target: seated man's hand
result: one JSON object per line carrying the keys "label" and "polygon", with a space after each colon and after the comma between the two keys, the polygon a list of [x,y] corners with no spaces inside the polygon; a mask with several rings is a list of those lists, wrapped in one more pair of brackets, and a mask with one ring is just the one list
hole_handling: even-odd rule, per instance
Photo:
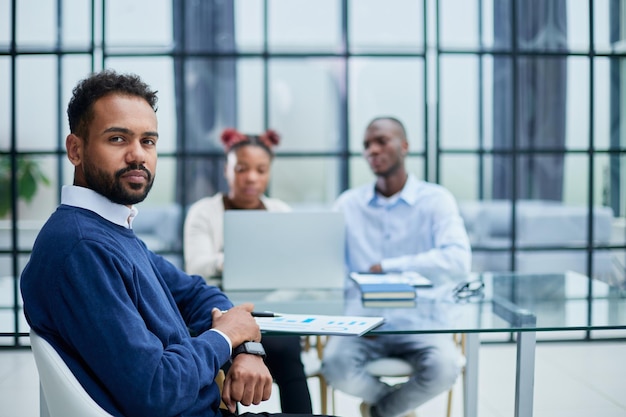
{"label": "seated man's hand", "polygon": [[233,307],[225,313],[216,308],[212,312],[213,328],[222,332],[228,336],[231,341],[233,348],[247,341],[254,341],[259,342],[261,338],[260,328],[251,314],[253,310],[253,304],[247,303]]}
{"label": "seated man's hand", "polygon": [[235,357],[226,377],[222,394],[222,399],[230,411],[234,413],[236,409],[236,403],[239,402],[243,405],[248,406],[252,404],[258,404],[269,399],[271,394],[273,379],[261,356],[245,354],[240,354]]}

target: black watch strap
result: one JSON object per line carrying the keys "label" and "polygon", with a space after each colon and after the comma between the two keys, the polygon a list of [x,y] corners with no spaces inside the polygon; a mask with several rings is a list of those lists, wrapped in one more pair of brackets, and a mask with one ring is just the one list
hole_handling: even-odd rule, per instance
{"label": "black watch strap", "polygon": [[231,359],[236,357],[239,354],[244,353],[256,355],[265,358],[266,354],[262,344],[258,342],[245,342],[233,349],[233,351]]}

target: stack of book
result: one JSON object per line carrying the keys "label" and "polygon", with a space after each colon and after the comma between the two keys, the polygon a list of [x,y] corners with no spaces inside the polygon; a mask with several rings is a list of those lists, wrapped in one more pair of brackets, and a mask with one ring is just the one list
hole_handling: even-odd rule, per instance
{"label": "stack of book", "polygon": [[411,277],[403,276],[403,274],[391,273],[358,273],[354,272],[350,274],[350,278],[358,284],[361,292],[362,302],[364,307],[376,308],[397,307],[414,307],[416,304],[416,286],[431,286],[430,281],[424,278],[427,281],[420,281],[420,285],[413,285],[416,283],[411,281]]}

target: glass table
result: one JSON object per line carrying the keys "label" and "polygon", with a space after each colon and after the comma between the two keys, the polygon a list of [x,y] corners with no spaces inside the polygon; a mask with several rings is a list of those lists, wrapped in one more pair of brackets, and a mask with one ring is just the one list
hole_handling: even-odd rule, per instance
{"label": "glass table", "polygon": [[626,330],[626,288],[618,288],[573,272],[559,274],[540,274],[494,273],[472,274],[460,280],[467,285],[459,292],[457,288],[459,280],[451,278],[431,289],[417,289],[416,306],[409,308],[363,308],[358,292],[340,290],[304,290],[282,289],[262,291],[225,291],[234,303],[251,302],[255,304],[255,309],[298,314],[341,314],[347,309],[352,314],[395,317],[394,324],[386,323],[370,331],[367,335],[438,333],[466,333],[466,355],[464,405],[466,417],[477,416],[478,383],[479,333],[514,333],[517,347],[516,370],[515,417],[532,417],[536,342],[538,332],[613,330]]}

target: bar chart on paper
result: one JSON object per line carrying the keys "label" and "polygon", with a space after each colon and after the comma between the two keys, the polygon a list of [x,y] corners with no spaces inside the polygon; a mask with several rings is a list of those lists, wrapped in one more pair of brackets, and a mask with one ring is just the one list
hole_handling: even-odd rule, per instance
{"label": "bar chart on paper", "polygon": [[276,332],[295,333],[303,335],[312,335],[316,334],[333,335],[361,335],[383,323],[384,317],[346,316],[312,315],[296,314],[283,314],[278,317],[257,317],[256,320],[262,332]]}

